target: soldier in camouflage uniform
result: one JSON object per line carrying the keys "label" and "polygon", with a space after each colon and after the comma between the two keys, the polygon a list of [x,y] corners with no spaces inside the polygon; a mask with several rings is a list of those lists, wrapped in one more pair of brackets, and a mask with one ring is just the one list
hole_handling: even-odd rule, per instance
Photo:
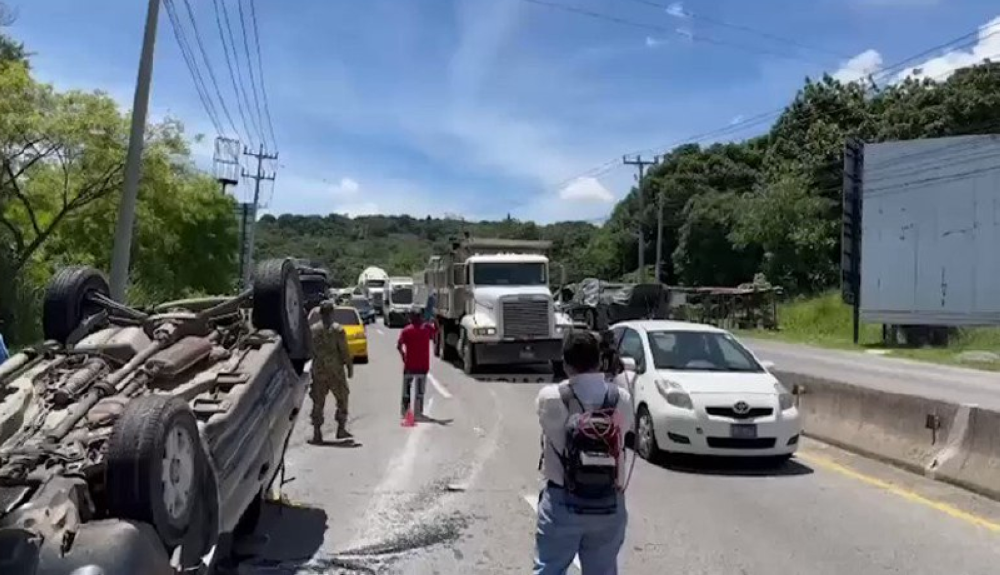
{"label": "soldier in camouflage uniform", "polygon": [[349,392],[348,378],[353,377],[353,363],[349,352],[346,334],[342,326],[333,321],[334,302],[325,299],[320,305],[320,313],[321,321],[311,324],[313,335],[314,354],[310,394],[313,404],[311,419],[314,428],[313,443],[322,443],[322,425],[324,421],[324,410],[327,394],[332,393],[336,401],[337,440],[349,439],[353,436],[346,430]]}

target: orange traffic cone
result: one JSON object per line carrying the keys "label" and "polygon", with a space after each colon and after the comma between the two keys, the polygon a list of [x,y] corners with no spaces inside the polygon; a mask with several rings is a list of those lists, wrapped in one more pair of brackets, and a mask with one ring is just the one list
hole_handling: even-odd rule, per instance
{"label": "orange traffic cone", "polygon": [[407,409],[406,413],[401,423],[401,426],[406,427],[415,427],[415,416],[412,407]]}

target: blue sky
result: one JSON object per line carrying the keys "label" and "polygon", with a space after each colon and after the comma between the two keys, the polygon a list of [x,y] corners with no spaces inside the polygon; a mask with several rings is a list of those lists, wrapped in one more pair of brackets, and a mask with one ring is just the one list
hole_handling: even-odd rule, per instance
{"label": "blue sky", "polygon": [[[778,108],[790,99],[805,77],[828,71],[848,77],[880,68],[984,26],[1000,15],[996,0],[691,0],[682,3],[654,0],[545,0],[645,25],[627,26],[522,0],[255,0],[262,39],[264,72],[280,157],[274,191],[265,195],[270,213],[405,213],[415,216],[457,214],[470,218],[514,217],[544,221],[603,218],[632,183],[633,169],[622,167],[593,171],[625,153],[662,151],[666,145]],[[103,89],[130,106],[146,2],[136,0],[6,0],[20,12],[11,32],[29,46],[38,77],[61,88]],[[174,116],[182,119],[192,133],[216,134],[202,107],[165,13],[161,16],[152,101],[152,117]],[[190,0],[231,114],[237,115],[210,0]],[[1000,54],[999,33],[952,53],[934,53],[934,61],[922,66],[924,74],[939,75],[985,55]],[[200,164],[210,167],[211,143],[194,146]],[[752,125],[727,136],[741,138],[761,130]],[[795,43],[775,41],[765,35],[788,38]],[[239,0],[224,0],[233,12]]]}

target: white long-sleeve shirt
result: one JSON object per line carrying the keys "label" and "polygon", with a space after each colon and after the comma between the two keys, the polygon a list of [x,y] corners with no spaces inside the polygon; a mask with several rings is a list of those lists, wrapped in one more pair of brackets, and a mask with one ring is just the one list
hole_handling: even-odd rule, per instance
{"label": "white long-sleeve shirt", "polygon": [[[542,473],[544,479],[562,486],[564,474],[563,465],[556,452],[565,453],[565,442],[566,423],[570,414],[561,398],[557,383],[543,387],[536,398],[536,407],[544,440]],[[603,373],[588,373],[572,377],[569,381],[577,397],[587,410],[598,409],[603,402],[609,385]],[[618,485],[623,488],[626,479],[624,471],[625,458],[624,441],[625,433],[632,429],[633,419],[630,394],[626,388],[619,384],[619,397],[614,416],[621,432],[619,450],[619,470]]]}

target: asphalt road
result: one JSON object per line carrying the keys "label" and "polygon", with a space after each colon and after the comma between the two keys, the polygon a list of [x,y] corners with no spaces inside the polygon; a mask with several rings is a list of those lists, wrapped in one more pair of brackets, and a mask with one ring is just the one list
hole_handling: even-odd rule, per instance
{"label": "asphalt road", "polygon": [[741,339],[762,359],[774,361],[776,371],[786,371],[854,384],[881,390],[1000,409],[1000,377],[998,373],[890,357],[884,357],[860,352],[826,349],[780,342],[748,339]]}
{"label": "asphalt road", "polygon": [[[282,489],[289,503],[268,506],[259,532],[269,537],[257,556],[242,563],[240,573],[365,573],[423,575],[531,573],[539,439],[533,401],[540,384],[473,380],[451,365],[435,361],[428,413],[438,421],[401,428],[398,408],[401,365],[394,349],[395,332],[379,325],[369,328],[371,365],[359,366],[352,386],[350,423],[359,446],[307,445],[309,421],[301,420],[288,457],[290,482]],[[1000,505],[983,498],[812,442],[805,442],[799,456],[782,469],[697,461],[676,462],[665,467],[638,461],[627,492],[630,517],[627,540],[620,557],[621,572],[633,575],[673,573],[743,575],[806,574],[823,575],[904,573],[910,575],[995,574],[1000,540]],[[329,436],[333,434],[332,402],[327,404]]]}

